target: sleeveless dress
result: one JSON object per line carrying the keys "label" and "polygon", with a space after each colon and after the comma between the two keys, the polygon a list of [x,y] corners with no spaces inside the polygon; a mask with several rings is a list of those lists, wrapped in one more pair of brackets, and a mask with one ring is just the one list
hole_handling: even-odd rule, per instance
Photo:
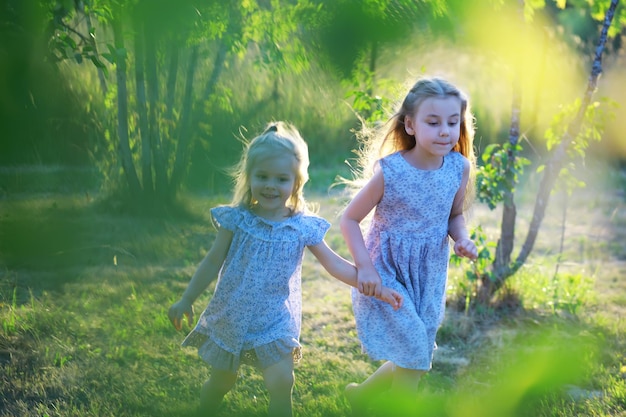
{"label": "sleeveless dress", "polygon": [[184,340],[181,345],[197,347],[199,356],[213,368],[235,372],[243,362],[264,369],[288,356],[293,355],[295,361],[299,360],[301,347],[299,343],[302,305],[301,272],[304,247],[321,243],[331,224],[320,217],[299,213],[279,222],[264,219],[241,207],[220,206],[211,209],[212,216],[219,226],[233,232],[232,242],[220,272],[213,296],[194,328]]}
{"label": "sleeveless dress", "polygon": [[421,170],[414,167],[405,160],[400,151],[380,160],[384,181],[384,194],[376,208],[365,239],[366,246],[374,265],[381,277],[383,284],[401,293],[404,297],[403,306],[396,312],[391,306],[375,298],[362,295],[356,289],[352,288],[352,298],[357,330],[363,349],[373,360],[388,360],[403,368],[419,370],[430,370],[437,331],[443,319],[445,308],[445,292],[449,259],[448,222],[454,198],[461,185],[465,159],[460,153],[452,152],[445,156],[441,167],[436,170]]}

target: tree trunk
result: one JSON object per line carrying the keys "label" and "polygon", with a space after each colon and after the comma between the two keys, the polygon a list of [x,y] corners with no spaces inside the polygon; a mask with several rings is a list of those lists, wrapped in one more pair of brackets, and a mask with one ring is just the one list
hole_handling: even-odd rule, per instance
{"label": "tree trunk", "polygon": [[[158,113],[159,99],[159,90],[156,66],[156,47],[154,39],[150,34],[155,32],[150,30],[145,32],[148,36],[144,37],[146,49],[145,59],[149,108],[148,117],[150,128],[150,142],[155,173],[155,191],[158,196],[164,197],[167,189],[167,177],[165,163],[162,151]],[[144,25],[144,31],[147,29]]]}
{"label": "tree trunk", "polygon": [[[494,271],[493,278],[494,292],[499,289],[508,273],[511,257],[514,245],[516,216],[516,207],[514,199],[514,192],[508,186],[504,194],[500,238],[497,244],[494,263],[493,267]],[[521,102],[520,77],[516,75],[513,88],[513,99],[511,125],[509,136],[509,144],[513,147],[517,145],[519,140],[520,128]],[[516,151],[510,147],[507,154],[508,158],[507,169],[510,170],[514,169],[516,156]]]}
{"label": "tree trunk", "polygon": [[118,125],[117,129],[119,144],[119,149],[122,165],[128,184],[131,196],[138,196],[141,192],[141,187],[133,162],[129,144],[128,121],[128,112],[126,74],[126,55],[124,47],[124,43],[121,19],[122,13],[119,14],[118,18],[113,21],[114,42],[117,53],[116,60],[117,99],[118,109]]}
{"label": "tree trunk", "polygon": [[169,60],[169,65],[167,79],[165,88],[166,90],[165,109],[164,118],[168,127],[167,131],[164,135],[162,143],[163,154],[167,160],[175,148],[172,141],[175,136],[174,126],[176,126],[174,119],[174,111],[176,92],[178,71],[180,52],[180,40],[174,37],[170,42],[168,54]]}
{"label": "tree trunk", "polygon": [[198,60],[198,46],[194,45],[191,51],[186,74],[184,95],[183,98],[183,105],[180,126],[178,132],[178,138],[174,166],[170,180],[169,191],[170,195],[174,196],[178,190],[184,176],[188,153],[187,151],[190,143],[192,112],[193,96],[193,88],[194,78]]}
{"label": "tree trunk", "polygon": [[[515,261],[506,269],[506,273],[496,279],[502,284],[524,264],[533,248],[548,205],[550,196],[560,172],[567,158],[567,150],[580,132],[586,111],[597,87],[598,78],[602,70],[602,54],[607,40],[608,30],[613,19],[618,0],[612,0],[609,8],[606,13],[599,42],[596,48],[592,69],[585,93],[575,118],[569,125],[559,144],[546,164],[538,192],[528,234],[522,248]],[[497,290],[493,285],[491,295],[493,296]]]}
{"label": "tree trunk", "polygon": [[145,69],[144,62],[145,58],[144,43],[142,24],[138,18],[135,22],[134,42],[135,52],[135,74],[137,102],[137,109],[139,121],[139,127],[141,142],[142,183],[146,193],[152,193],[154,189],[152,173],[151,140],[146,99],[145,82]]}
{"label": "tree trunk", "polygon": [[178,71],[180,51],[179,43],[178,39],[172,39],[169,50],[169,59],[170,59],[168,72],[168,76],[166,84],[165,118],[171,122],[173,119],[173,111],[175,99],[177,77]]}
{"label": "tree trunk", "polygon": [[[483,285],[487,285],[489,297],[501,287],[509,272],[511,256],[514,247],[516,216],[517,212],[514,197],[513,184],[507,184],[503,198],[503,208],[501,224],[500,238],[497,243],[493,265],[493,273],[491,277],[483,276]],[[512,172],[516,164],[516,147],[519,141],[521,121],[521,105],[522,101],[521,80],[521,67],[522,57],[518,54],[516,63],[513,69],[511,120],[509,132],[509,147],[507,153],[507,172]],[[524,28],[524,2],[521,0],[518,11],[519,15],[516,21],[522,40],[526,39]]]}
{"label": "tree trunk", "polygon": [[219,43],[218,51],[215,60],[212,72],[209,78],[205,87],[203,97],[206,99],[212,95],[215,91],[215,87],[223,70],[228,50],[228,46],[225,40],[221,39]]}
{"label": "tree trunk", "polygon": [[568,148],[579,133],[583,122],[586,111],[597,87],[598,78],[602,71],[602,55],[608,36],[608,32],[619,0],[612,0],[604,20],[601,34],[594,58],[593,65],[586,90],[576,116],[569,126],[560,143],[546,166],[538,194],[528,234],[521,251],[513,267],[517,270],[525,262],[533,247],[548,204],[550,195],[566,157]]}
{"label": "tree trunk", "polygon": [[[183,105],[183,109],[178,137],[174,168],[170,183],[169,191],[170,195],[174,195],[179,189],[186,172],[186,166],[191,139],[191,125],[193,121],[193,110],[192,106],[193,102],[193,81],[197,64],[198,50],[196,45],[192,51],[186,75],[186,81]],[[220,40],[212,71],[206,84],[202,96],[204,100],[209,99],[214,92],[218,81],[224,68],[228,51],[228,45],[224,40]]]}

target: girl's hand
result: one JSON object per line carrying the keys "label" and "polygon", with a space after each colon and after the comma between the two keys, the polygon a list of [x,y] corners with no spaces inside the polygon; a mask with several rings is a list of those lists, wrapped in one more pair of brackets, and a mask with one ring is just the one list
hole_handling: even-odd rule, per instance
{"label": "girl's hand", "polygon": [[478,253],[477,248],[473,241],[467,238],[462,238],[455,242],[454,247],[454,251],[457,256],[466,257],[473,261],[476,260]]}
{"label": "girl's hand", "polygon": [[169,319],[177,331],[182,329],[182,320],[183,316],[187,316],[187,321],[190,326],[193,324],[194,312],[193,305],[187,300],[183,298],[171,306],[168,312]]}
{"label": "girl's hand", "polygon": [[377,298],[382,301],[386,302],[392,306],[394,310],[398,310],[402,306],[403,300],[403,296],[394,290],[387,287],[382,287],[381,295]]}
{"label": "girl's hand", "polygon": [[357,269],[357,279],[358,285],[357,287],[360,293],[367,296],[371,296],[380,297],[382,289],[382,281],[379,275],[375,269],[371,268],[366,269]]}

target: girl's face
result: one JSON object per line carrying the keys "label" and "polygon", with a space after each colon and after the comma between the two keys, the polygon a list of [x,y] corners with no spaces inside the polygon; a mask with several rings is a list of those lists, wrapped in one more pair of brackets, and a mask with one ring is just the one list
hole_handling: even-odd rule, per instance
{"label": "girl's face", "polygon": [[441,157],[447,155],[458,142],[460,135],[461,111],[461,100],[455,97],[447,97],[445,98],[429,98],[424,100],[419,107],[416,114],[410,117],[405,116],[405,126],[406,132],[410,135],[415,136],[416,142],[416,148],[420,149],[427,154],[424,156]]}
{"label": "girl's face", "polygon": [[250,174],[250,183],[252,200],[257,202],[256,210],[258,214],[264,217],[283,217],[287,201],[293,193],[296,176],[297,161],[294,155],[283,152],[278,154],[261,158],[253,164]]}

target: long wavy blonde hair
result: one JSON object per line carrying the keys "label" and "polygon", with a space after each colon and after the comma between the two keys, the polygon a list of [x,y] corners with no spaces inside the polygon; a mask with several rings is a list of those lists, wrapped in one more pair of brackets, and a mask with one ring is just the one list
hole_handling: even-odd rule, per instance
{"label": "long wavy blonde hair", "polygon": [[293,155],[297,162],[294,187],[287,203],[294,213],[305,211],[307,206],[303,193],[303,188],[309,178],[308,174],[309,158],[307,145],[296,128],[290,124],[280,121],[269,123],[260,135],[245,143],[245,147],[239,162],[230,170],[234,181],[234,191],[231,206],[243,206],[250,209],[256,202],[252,197],[250,183],[250,174],[256,162],[260,159],[270,156],[274,156],[282,152]]}
{"label": "long wavy blonde hair", "polygon": [[458,88],[444,79],[436,77],[426,77],[418,80],[411,88],[400,104],[398,110],[393,113],[386,123],[373,127],[364,126],[356,135],[361,145],[356,152],[357,156],[356,164],[353,168],[354,181],[351,181],[351,187],[358,189],[373,174],[373,170],[378,160],[397,151],[412,149],[415,145],[415,137],[406,132],[404,124],[405,117],[415,115],[420,105],[428,98],[440,98],[455,97],[459,99],[461,104],[460,136],[458,142],[452,150],[460,153],[468,159],[472,168],[470,178],[466,192],[466,202],[472,199],[473,193],[475,158],[473,142],[475,132],[474,119],[467,96]]}

